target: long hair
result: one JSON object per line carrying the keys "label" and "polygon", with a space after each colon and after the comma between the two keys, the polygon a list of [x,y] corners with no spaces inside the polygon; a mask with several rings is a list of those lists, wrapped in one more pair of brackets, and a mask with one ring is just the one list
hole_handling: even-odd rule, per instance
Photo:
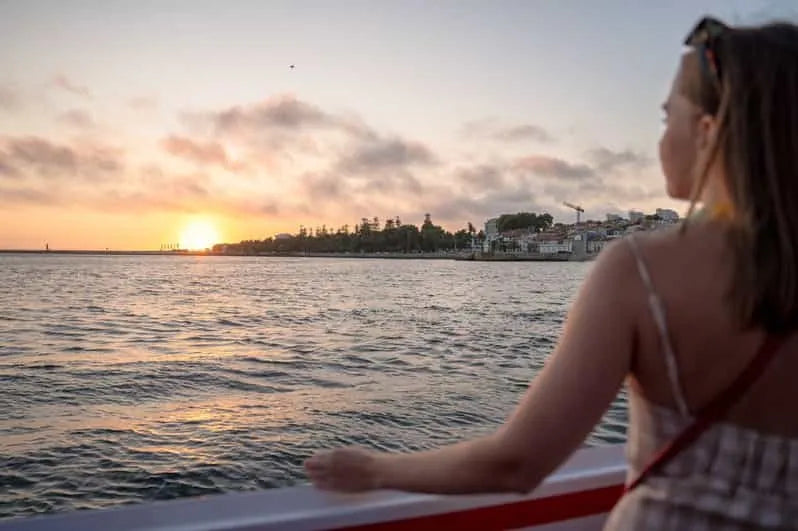
{"label": "long hair", "polygon": [[741,328],[760,326],[771,332],[783,332],[798,328],[798,26],[786,23],[774,23],[760,27],[728,29],[712,45],[722,68],[720,83],[703,72],[695,51],[686,55],[683,64],[682,93],[706,113],[715,116],[718,124],[713,145],[693,189],[690,212],[702,193],[710,165],[717,160],[724,168],[732,203],[731,221],[728,236],[734,262],[732,280],[728,293],[728,301]]}

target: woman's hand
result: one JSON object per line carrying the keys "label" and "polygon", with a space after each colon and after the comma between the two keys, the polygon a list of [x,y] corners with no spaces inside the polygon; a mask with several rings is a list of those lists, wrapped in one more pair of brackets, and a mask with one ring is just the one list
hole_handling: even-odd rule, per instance
{"label": "woman's hand", "polygon": [[316,487],[325,490],[331,490],[351,492],[360,492],[380,488],[377,454],[357,447],[350,447],[317,453],[305,462],[305,469],[309,478]]}

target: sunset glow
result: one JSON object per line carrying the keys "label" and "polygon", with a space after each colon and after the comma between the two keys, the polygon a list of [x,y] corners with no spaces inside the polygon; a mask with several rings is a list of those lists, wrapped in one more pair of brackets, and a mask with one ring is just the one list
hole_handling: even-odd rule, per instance
{"label": "sunset glow", "polygon": [[201,250],[210,249],[215,243],[220,243],[219,234],[217,230],[211,222],[207,220],[196,220],[189,223],[182,231],[180,235],[180,247],[190,250]]}
{"label": "sunset glow", "polygon": [[434,223],[454,231],[504,213],[549,212],[557,221],[571,222],[574,214],[562,202],[584,206],[583,219],[603,219],[607,213],[685,207],[667,198],[658,162],[659,110],[677,64],[684,34],[702,14],[711,13],[730,21],[746,22],[786,15],[766,0],[731,3],[721,0],[674,3],[638,2],[434,2],[434,7],[414,2],[240,2],[232,12],[225,3],[112,3],[89,0],[85,2],[0,2],[0,167],[0,249],[157,249],[166,244],[194,248],[297,232],[300,227],[336,229],[376,217],[420,225],[429,212]]}

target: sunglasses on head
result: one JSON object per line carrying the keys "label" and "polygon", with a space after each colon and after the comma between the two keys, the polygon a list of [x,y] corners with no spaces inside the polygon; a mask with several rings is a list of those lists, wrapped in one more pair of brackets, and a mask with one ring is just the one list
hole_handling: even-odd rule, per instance
{"label": "sunglasses on head", "polygon": [[730,28],[722,22],[712,17],[703,17],[688,34],[684,41],[685,45],[693,47],[698,50],[703,70],[709,75],[716,87],[720,88],[721,74],[721,66],[717,56],[716,47],[717,39]]}

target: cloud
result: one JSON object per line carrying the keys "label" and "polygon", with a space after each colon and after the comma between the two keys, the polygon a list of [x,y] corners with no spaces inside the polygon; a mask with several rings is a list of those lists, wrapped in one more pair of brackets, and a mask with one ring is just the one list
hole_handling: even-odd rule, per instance
{"label": "cloud", "polygon": [[361,185],[360,190],[370,196],[376,193],[380,194],[385,198],[390,200],[399,198],[403,194],[409,194],[412,196],[417,196],[423,193],[423,187],[420,181],[410,172],[403,170],[398,170],[390,172],[381,172],[366,179]]}
{"label": "cloud", "polygon": [[66,171],[72,174],[77,168],[77,156],[71,148],[53,144],[43,139],[35,137],[27,137],[25,138],[14,138],[5,143],[7,159],[20,165],[34,166],[48,170],[52,169]]}
{"label": "cloud", "polygon": [[[271,198],[265,197],[244,197],[226,196],[222,190],[216,193],[195,184],[188,191],[167,193],[152,190],[128,192],[103,191],[90,201],[84,199],[84,205],[95,208],[100,207],[108,212],[131,211],[138,212],[161,211],[174,211],[188,213],[211,213],[234,217],[243,217],[247,218],[267,216],[275,216],[283,212],[282,206]],[[174,186],[179,189],[180,184]]]}
{"label": "cloud", "polygon": [[487,132],[491,131],[495,128],[496,120],[488,118],[472,120],[466,122],[461,126],[460,135],[466,137],[470,137],[485,136]]}
{"label": "cloud", "polygon": [[185,174],[181,174],[171,175],[164,172],[159,168],[154,166],[145,168],[140,180],[143,190],[155,190],[159,196],[179,197],[185,200],[192,201],[203,198],[210,197],[211,195],[208,189],[211,183],[211,179],[207,174],[200,172]]}
{"label": "cloud", "polygon": [[367,174],[355,176],[347,176],[330,172],[317,174],[313,173],[304,175],[299,181],[298,196],[310,199],[318,206],[325,204],[338,207],[359,203],[372,203],[383,201],[390,203],[410,198],[416,200],[425,192],[422,183],[411,173],[401,169],[391,171],[380,171],[373,174]]}
{"label": "cloud", "polygon": [[39,176],[51,179],[60,179],[78,177],[93,180],[110,177],[123,169],[122,156],[121,152],[112,148],[84,145],[75,147],[53,143],[38,137],[10,137],[0,138],[0,164],[5,169],[4,173],[19,176]]}
{"label": "cloud", "polygon": [[[579,181],[559,181],[546,183],[542,188],[542,192],[559,202],[564,200],[579,204],[588,210],[588,216],[602,216],[604,212],[624,211],[628,210],[636,204],[664,198],[663,188],[661,184],[655,184],[652,180],[646,179],[642,182],[622,180],[616,178],[606,179],[597,178],[593,180]],[[608,209],[610,202],[613,207]]]}
{"label": "cloud", "polygon": [[291,132],[310,129],[323,130],[339,130],[356,137],[371,137],[375,134],[359,120],[355,118],[325,112],[316,106],[299,100],[290,95],[273,97],[253,105],[235,106],[218,112],[189,116],[190,121],[210,119],[216,133],[222,135],[245,135],[260,132]]}
{"label": "cloud", "polygon": [[[463,219],[473,219],[478,216],[488,218],[504,213],[520,211],[549,212],[559,220],[571,221],[571,213],[560,205],[563,200],[581,204],[593,214],[598,211],[597,205],[605,205],[607,197],[620,204],[629,206],[663,197],[662,189],[647,172],[632,179],[617,175],[605,176],[598,173],[596,165],[574,162],[554,157],[535,155],[511,162],[499,160],[487,163],[455,167],[451,173],[455,194],[439,191],[440,202],[428,206],[437,216],[456,222]],[[622,152],[611,161],[621,165],[642,163],[644,156],[634,157]],[[596,164],[608,162],[605,159],[593,159]],[[596,152],[599,157],[607,154]]]}
{"label": "cloud", "polygon": [[541,212],[550,211],[539,194],[541,187],[539,183],[528,183],[526,179],[513,178],[517,172],[511,162],[499,159],[488,163],[479,163],[472,166],[457,166],[452,169],[449,181],[450,185],[446,185],[447,180],[441,180],[437,186],[427,189],[425,207],[438,219],[457,227],[469,220],[479,227],[483,220],[504,213],[524,211]]}
{"label": "cloud", "polygon": [[52,81],[52,85],[60,89],[75,95],[78,95],[87,98],[91,98],[91,94],[89,90],[86,86],[79,85],[72,82],[64,74],[58,74]]}
{"label": "cloud", "polygon": [[0,177],[6,177],[15,178],[20,176],[19,171],[15,167],[11,165],[10,160],[5,160],[8,159],[8,155],[0,151]]}
{"label": "cloud", "polygon": [[[530,124],[507,125],[488,121],[472,125],[472,133],[503,145],[488,143],[489,149],[498,151],[486,158],[481,146],[464,158],[452,159],[423,142],[373,128],[354,115],[332,111],[290,96],[277,96],[262,101],[182,114],[183,130],[152,140],[160,148],[153,159],[141,160],[135,156],[151,157],[149,149],[129,154],[87,142],[67,142],[41,137],[0,137],[0,183],[14,192],[0,199],[5,204],[70,204],[107,212],[171,211],[216,213],[241,218],[278,217],[298,223],[339,223],[366,216],[398,215],[408,221],[419,221],[429,211],[436,223],[459,228],[468,220],[480,226],[483,219],[504,213],[523,211],[562,213],[561,199],[597,205],[609,196],[618,201],[635,201],[652,193],[645,183],[606,180],[605,173],[641,167],[648,159],[632,151],[613,151],[602,146],[586,153],[582,161],[535,153],[518,159],[510,142],[545,142],[553,140],[543,128]],[[77,108],[66,111],[57,119],[76,128],[90,127],[93,122],[88,112]],[[64,79],[62,89],[88,96],[89,91]],[[175,161],[196,165],[194,173],[174,173],[168,168],[192,168]],[[128,101],[132,108],[149,108],[150,100]],[[219,169],[237,172],[242,168],[248,171],[244,180]],[[125,166],[127,156],[137,165],[133,168]]]}
{"label": "cloud", "polygon": [[138,97],[132,98],[128,100],[127,104],[130,108],[134,110],[139,111],[151,110],[157,108],[158,102],[156,98],[147,96]]}
{"label": "cloud", "polygon": [[73,109],[68,111],[67,111],[58,116],[57,120],[61,123],[80,129],[89,129],[95,126],[92,116],[86,111],[78,109]]}
{"label": "cloud", "polygon": [[316,175],[311,174],[303,176],[301,188],[304,195],[316,200],[336,200],[340,199],[345,195],[344,192],[346,185],[344,180],[333,175]]}
{"label": "cloud", "polygon": [[514,166],[516,170],[527,171],[543,177],[571,180],[580,180],[595,177],[595,171],[590,167],[584,164],[574,164],[559,158],[546,156],[534,155],[518,159]]}
{"label": "cloud", "polygon": [[291,95],[272,97],[253,104],[238,105],[218,110],[182,113],[181,119],[188,132],[187,136],[197,142],[221,142],[227,145],[235,145],[249,168],[267,168],[274,173],[296,172],[298,164],[304,164],[303,170],[327,171],[352,155],[354,160],[363,155],[358,151],[374,149],[371,143],[382,145],[385,141],[356,116],[327,112],[317,106],[297,99]]}
{"label": "cloud", "polygon": [[508,126],[500,124],[496,119],[484,119],[467,122],[463,125],[461,132],[463,136],[468,137],[487,138],[506,143],[526,141],[533,141],[541,143],[550,143],[555,141],[554,136],[541,126],[527,123]]}
{"label": "cloud", "polygon": [[53,191],[44,191],[32,188],[13,188],[0,186],[0,203],[7,207],[11,207],[25,205],[53,205],[59,202],[58,196]]}
{"label": "cloud", "polygon": [[663,186],[645,186],[632,184],[614,183],[606,184],[602,187],[602,197],[608,197],[617,202],[629,205],[639,201],[646,201],[664,197],[664,193]]}
{"label": "cloud", "polygon": [[221,183],[205,172],[179,173],[170,173],[155,165],[147,165],[134,175],[128,175],[126,181],[113,186],[95,190],[94,199],[86,199],[87,206],[97,208],[97,204],[107,211],[174,211],[192,213],[212,213],[235,217],[256,217],[277,215],[282,209],[281,204],[266,193],[237,193],[226,186],[228,179]]}
{"label": "cloud", "polygon": [[531,140],[544,143],[552,142],[554,139],[547,131],[540,127],[529,124],[502,129],[498,131],[493,135],[496,139],[504,141],[514,141]]}
{"label": "cloud", "polygon": [[437,163],[436,158],[428,148],[420,143],[407,141],[397,138],[386,139],[381,138],[374,139],[357,143],[350,153],[344,155],[337,165],[339,171],[351,173],[371,172],[394,168],[402,168],[415,165],[428,166]]}
{"label": "cloud", "polygon": [[429,202],[424,206],[437,218],[458,226],[470,220],[478,226],[483,220],[504,213],[509,213],[522,211],[541,212],[546,211],[532,189],[521,187],[506,187],[478,197],[470,194],[453,194],[443,192],[435,195],[435,199]]}
{"label": "cloud", "polygon": [[473,167],[460,167],[455,170],[455,179],[464,183],[470,188],[477,190],[487,190],[499,188],[504,185],[504,178],[505,168],[495,165],[485,164],[481,164]]}
{"label": "cloud", "polygon": [[173,135],[162,140],[161,145],[167,152],[174,156],[182,158],[200,164],[215,164],[231,171],[236,171],[242,169],[241,165],[230,160],[225,149],[220,143],[213,141],[205,142],[195,141],[188,138]]}
{"label": "cloud", "polygon": [[0,86],[0,109],[9,111],[17,109],[21,107],[21,99],[17,91],[8,86]]}
{"label": "cloud", "polygon": [[[110,149],[84,145],[65,145],[34,137],[0,138],[0,204],[7,206],[60,206],[80,207],[102,212],[159,212],[216,213],[236,217],[276,216],[285,206],[267,193],[251,193],[237,192],[206,173],[171,173],[154,164],[147,164],[142,169],[132,171],[122,165],[122,153]],[[85,177],[94,177],[90,186],[86,186]]]}
{"label": "cloud", "polygon": [[332,113],[291,96],[278,96],[250,105],[239,105],[216,111],[183,114],[183,121],[192,134],[188,137],[171,137],[164,145],[171,153],[205,164],[229,165],[229,159],[221,147],[222,143],[235,145],[247,167],[254,171],[268,169],[270,174],[295,179],[299,193],[318,201],[369,194],[388,197],[394,194],[418,195],[423,192],[421,183],[412,172],[421,168],[427,169],[439,164],[438,157],[424,144],[392,135],[379,134],[356,116]]}
{"label": "cloud", "polygon": [[133,190],[110,188],[111,189],[96,190],[92,198],[84,198],[84,202],[93,207],[113,212],[124,211],[164,211],[197,212],[206,211],[209,205],[219,202],[221,198],[212,196],[202,183],[197,181],[190,177],[176,177],[172,178],[164,176],[162,179],[150,180],[147,187]]}
{"label": "cloud", "polygon": [[0,187],[0,204],[17,205],[66,205],[86,208],[97,211],[114,213],[125,212],[154,212],[219,213],[231,216],[252,216],[275,215],[279,210],[278,204],[269,197],[248,196],[244,197],[228,195],[224,189],[214,189],[210,178],[202,173],[172,175],[162,172],[158,167],[150,167],[138,175],[128,175],[121,179],[102,183],[88,188],[71,181],[58,182],[56,187],[50,187],[44,190],[37,183],[23,182],[17,187]]}
{"label": "cloud", "polygon": [[604,147],[600,147],[589,151],[588,156],[593,162],[597,170],[604,172],[611,172],[623,167],[641,168],[651,164],[651,159],[647,155],[629,150],[619,151],[614,151]]}

